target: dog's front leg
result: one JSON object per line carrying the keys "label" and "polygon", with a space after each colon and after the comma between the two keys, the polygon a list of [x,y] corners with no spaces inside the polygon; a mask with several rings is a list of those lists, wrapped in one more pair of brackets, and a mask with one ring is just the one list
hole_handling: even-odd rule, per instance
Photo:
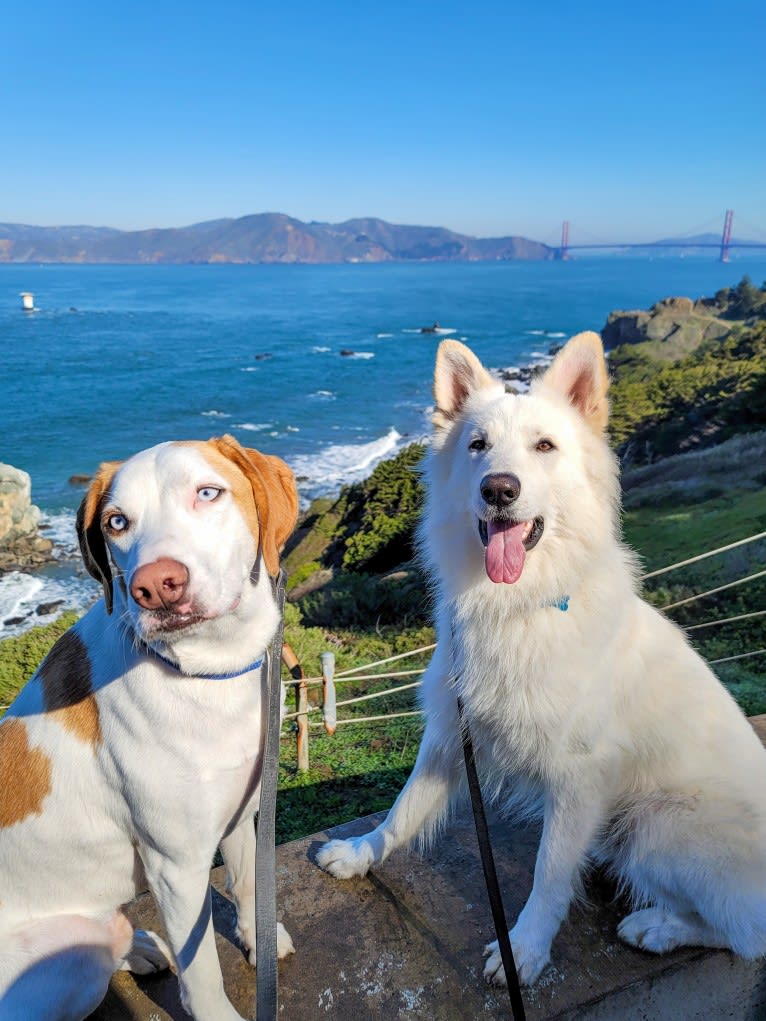
{"label": "dog's front leg", "polygon": [[[520,983],[532,985],[550,960],[551,943],[566,916],[573,894],[574,884],[602,817],[602,808],[598,796],[590,789],[587,797],[580,792],[564,791],[546,796],[543,830],[535,866],[533,888],[510,936]],[[500,955],[498,944],[495,940],[484,951],[489,955],[484,972],[486,980],[503,985],[507,982]]]}
{"label": "dog's front leg", "polygon": [[149,885],[155,898],[165,926],[168,941],[176,964],[183,1006],[196,1021],[245,1021],[226,997],[213,929],[209,877],[209,858],[192,862],[179,856],[173,859],[156,849],[140,848]]}
{"label": "dog's front leg", "polygon": [[457,725],[446,738],[443,730],[429,724],[425,730],[413,771],[383,823],[371,832],[361,837],[330,841],[321,848],[316,857],[319,866],[337,878],[345,879],[366,874],[369,868],[385,860],[395,848],[408,844],[417,837],[428,837],[447,813],[451,797],[460,775],[459,746],[456,739]]}
{"label": "dog's front leg", "polygon": [[[253,817],[246,817],[234,830],[221,840],[220,847],[227,874],[227,889],[234,901],[237,911],[237,934],[248,956],[249,964],[256,966],[256,898],[255,865],[256,836]],[[280,960],[295,951],[290,935],[281,923],[277,923],[277,955]]]}

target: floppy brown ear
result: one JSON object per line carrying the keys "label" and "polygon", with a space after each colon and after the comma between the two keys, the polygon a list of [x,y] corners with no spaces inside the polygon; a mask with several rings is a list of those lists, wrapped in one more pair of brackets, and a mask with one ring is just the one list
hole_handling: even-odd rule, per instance
{"label": "floppy brown ear", "polygon": [[122,462],[107,462],[101,464],[77,512],[76,525],[80,548],[84,563],[88,571],[103,587],[107,613],[111,615],[113,603],[113,583],[110,563],[100,519],[104,498],[110,487],[115,474]]}
{"label": "floppy brown ear", "polygon": [[432,421],[437,428],[447,428],[459,414],[468,396],[475,390],[497,383],[469,348],[456,340],[445,340],[440,345],[437,351],[434,381],[435,410]]}
{"label": "floppy brown ear", "polygon": [[609,410],[607,395],[609,381],[601,338],[596,332],[582,332],[566,343],[542,378],[541,383],[564,395],[580,413],[594,432],[602,434],[608,422]]}
{"label": "floppy brown ear", "polygon": [[279,557],[281,549],[294,528],[297,519],[299,504],[297,490],[293,473],[286,463],[277,457],[263,454],[252,448],[243,448],[233,436],[226,435],[215,441],[219,450],[239,467],[250,481],[259,525],[259,544],[267,570],[274,578],[279,572]]}

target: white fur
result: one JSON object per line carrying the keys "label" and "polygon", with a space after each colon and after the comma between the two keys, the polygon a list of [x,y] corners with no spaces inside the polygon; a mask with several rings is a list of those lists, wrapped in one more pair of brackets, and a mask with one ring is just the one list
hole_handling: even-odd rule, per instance
{"label": "white fur", "polygon": [[[591,333],[571,340],[544,378],[525,396],[509,395],[485,373],[471,352],[454,342],[437,359],[435,437],[426,463],[427,501],[419,538],[436,589],[438,646],[422,685],[426,727],[415,768],[384,823],[367,836],[325,844],[318,864],[340,879],[363,874],[399,847],[431,832],[445,817],[463,776],[454,695],[462,694],[479,760],[490,791],[509,781],[517,804],[542,810],[543,829],[531,894],[510,935],[521,982],[531,985],[549,961],[551,946],[589,860],[607,864],[639,908],[620,923],[619,935],[633,945],[660,953],[683,944],[726,947],[748,958],[766,954],[766,752],[734,702],[678,629],[637,595],[634,556],[620,543],[617,465],[604,437],[606,380],[600,343]],[[485,572],[476,518],[488,516],[479,485],[485,473],[512,472],[522,483],[513,517],[523,520],[543,516],[544,531],[515,584],[494,584]],[[506,982],[496,942],[487,947],[486,979]],[[571,598],[567,613],[553,606],[566,594]],[[470,450],[474,438],[486,438],[486,450]],[[553,442],[554,450],[537,449],[541,438]]]}
{"label": "white fur", "polygon": [[[258,543],[225,479],[204,457],[204,445],[164,444],[130,458],[115,474],[106,496],[130,521],[130,529],[108,541],[114,584],[114,609],[110,616],[102,599],[73,628],[87,652],[100,729],[99,741],[89,742],[66,727],[57,713],[44,712],[43,667],[23,690],[5,718],[24,721],[30,744],[51,761],[51,788],[38,812],[0,830],[0,1016],[3,1020],[76,1021],[97,1007],[115,966],[146,973],[175,964],[184,1004],[196,1021],[242,1021],[225,994],[212,930],[209,871],[215,850],[220,844],[238,917],[238,931],[251,963],[255,963],[255,836],[253,820],[260,792],[262,737],[260,673],[257,669],[224,681],[188,677],[147,653],[141,642],[148,641],[188,672],[229,673],[245,668],[270,647],[279,616],[265,567],[254,573]],[[162,556],[182,560],[189,569],[189,600],[208,618],[170,632],[157,631],[149,614],[126,596],[135,569]],[[155,894],[171,950],[152,934],[138,932],[125,942],[124,922],[111,921],[117,908],[148,888]],[[203,505],[197,497],[200,486],[220,485],[221,498]],[[289,936],[280,925],[278,954],[293,952]],[[33,997],[34,990],[51,990],[46,1012]]]}

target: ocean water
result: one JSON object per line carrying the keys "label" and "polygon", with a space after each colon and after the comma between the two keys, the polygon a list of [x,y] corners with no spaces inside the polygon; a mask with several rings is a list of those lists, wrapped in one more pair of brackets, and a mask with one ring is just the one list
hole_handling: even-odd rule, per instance
{"label": "ocean water", "polygon": [[[121,458],[163,440],[203,438],[229,431],[245,444],[285,458],[295,470],[303,502],[366,475],[380,459],[427,432],[435,349],[445,334],[466,341],[488,366],[505,367],[541,360],[553,344],[582,329],[601,329],[611,309],[644,308],[665,295],[703,296],[735,283],[747,272],[758,284],[766,278],[766,257],[754,253],[721,265],[710,256],[653,259],[595,257],[563,263],[392,264],[328,266],[0,266],[0,459],[31,473],[34,500],[43,512],[62,564],[34,573],[19,572],[0,578],[0,635],[26,628],[38,603],[61,599],[79,607],[97,591],[75,568],[74,514],[83,492],[69,478],[92,473],[100,461]],[[21,291],[34,293],[36,312],[21,311]],[[437,322],[450,334],[420,333],[420,328]]]}

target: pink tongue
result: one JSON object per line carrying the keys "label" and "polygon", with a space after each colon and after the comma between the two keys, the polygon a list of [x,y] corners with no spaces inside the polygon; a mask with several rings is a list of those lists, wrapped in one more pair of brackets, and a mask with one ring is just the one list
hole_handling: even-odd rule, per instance
{"label": "pink tongue", "polygon": [[521,575],[524,564],[525,554],[522,537],[527,522],[514,524],[488,521],[487,526],[488,543],[485,552],[485,568],[490,579],[496,583],[515,583]]}

